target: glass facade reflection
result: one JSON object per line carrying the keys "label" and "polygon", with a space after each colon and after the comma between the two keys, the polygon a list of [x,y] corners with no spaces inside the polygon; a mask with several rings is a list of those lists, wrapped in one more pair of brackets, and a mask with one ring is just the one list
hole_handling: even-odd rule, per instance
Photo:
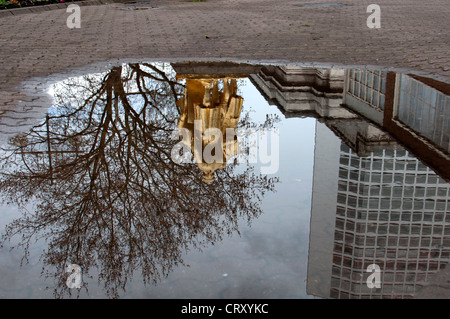
{"label": "glass facade reflection", "polygon": [[[429,277],[450,263],[450,225],[449,184],[403,149],[391,150],[382,150],[371,153],[368,157],[361,158],[348,147],[342,143],[340,153],[332,273],[330,298],[372,298],[376,297],[403,298],[413,297],[417,287],[426,282]],[[375,264],[381,267],[381,289],[369,289],[366,282],[367,277],[366,270],[370,264]]]}
{"label": "glass facade reflection", "polygon": [[450,107],[448,107],[450,100],[448,95],[407,75],[401,74],[398,79],[398,83],[399,91],[397,103],[397,116],[399,121],[417,131],[447,152],[450,151],[449,139],[450,125]]}
{"label": "glass facade reflection", "polygon": [[373,108],[383,110],[384,108],[386,89],[386,77],[387,73],[386,71],[372,70],[356,70],[352,69],[347,72],[348,79],[348,93],[359,99],[366,102],[372,106]]}

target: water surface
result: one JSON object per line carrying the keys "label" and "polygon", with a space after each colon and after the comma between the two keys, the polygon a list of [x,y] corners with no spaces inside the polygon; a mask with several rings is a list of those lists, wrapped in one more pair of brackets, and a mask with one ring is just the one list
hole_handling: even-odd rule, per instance
{"label": "water surface", "polygon": [[[312,68],[284,65],[240,65],[225,63],[131,63],[112,67],[109,71],[68,78],[49,88],[54,100],[45,117],[28,131],[17,131],[2,148],[1,195],[3,199],[0,220],[4,244],[0,251],[0,296],[4,298],[104,297],[149,298],[412,298],[444,270],[449,260],[450,229],[449,222],[449,83],[412,74],[366,69]],[[81,289],[69,287],[67,265],[78,264],[82,270]],[[380,287],[369,288],[367,267],[373,263],[380,267]],[[209,127],[224,133],[220,138],[207,134]],[[227,129],[237,134],[227,140]],[[216,160],[211,163],[206,154]]]}

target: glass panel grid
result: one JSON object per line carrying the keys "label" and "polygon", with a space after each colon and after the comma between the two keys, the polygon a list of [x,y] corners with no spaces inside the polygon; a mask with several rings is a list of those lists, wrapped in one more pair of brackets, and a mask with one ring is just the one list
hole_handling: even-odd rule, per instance
{"label": "glass panel grid", "polygon": [[449,135],[450,129],[450,106],[449,97],[433,88],[428,86],[423,83],[403,74],[400,78],[398,104],[398,112],[397,116],[399,120],[436,144],[446,151],[450,151]]}
{"label": "glass panel grid", "polygon": [[[341,149],[340,171],[346,172],[340,175],[338,195],[340,199],[339,209],[340,213],[336,221],[336,231],[331,295],[337,298],[411,298],[416,290],[428,277],[449,262],[450,250],[444,244],[450,242],[450,229],[446,224],[450,219],[448,210],[449,204],[449,185],[404,150],[387,150],[371,153],[368,157],[360,158],[347,147]],[[365,269],[370,263],[377,263],[382,269],[382,289],[368,289],[364,280],[367,276]],[[428,207],[423,204],[427,198]],[[371,205],[370,197],[375,200]]]}
{"label": "glass panel grid", "polygon": [[386,78],[387,72],[383,71],[359,70],[352,70],[349,74],[349,84],[348,93],[353,96],[367,103],[372,107],[379,110],[384,110],[384,105],[386,89]]}

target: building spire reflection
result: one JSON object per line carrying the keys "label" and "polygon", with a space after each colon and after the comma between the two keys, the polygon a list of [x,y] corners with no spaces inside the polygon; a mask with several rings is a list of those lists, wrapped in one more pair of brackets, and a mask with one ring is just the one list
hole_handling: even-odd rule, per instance
{"label": "building spire reflection", "polygon": [[[189,141],[184,140],[185,144],[191,148],[196,163],[203,173],[203,180],[208,183],[213,182],[215,170],[223,169],[230,158],[238,154],[238,141],[235,133],[238,125],[243,104],[243,99],[238,93],[238,79],[247,77],[246,70],[240,70],[241,74],[234,74],[231,69],[227,75],[226,67],[221,67],[199,64],[193,67],[175,63],[174,68],[177,72],[177,79],[184,79],[186,83],[184,96],[177,101],[177,105],[181,112],[178,124],[178,129],[187,129],[192,137]],[[207,145],[214,146],[214,151],[218,151],[222,154],[212,154],[215,160],[211,161],[205,158],[205,149]],[[216,134],[207,134],[212,130],[216,130]],[[250,69],[255,72],[255,66]],[[216,136],[218,132],[220,136]]]}
{"label": "building spire reflection", "polygon": [[[186,84],[185,95],[176,102],[181,111],[180,118],[178,124],[179,129],[188,129],[193,137],[188,146],[192,148],[197,165],[203,172],[203,177],[204,181],[209,183],[214,180],[214,172],[225,167],[228,158],[237,154],[238,144],[235,138],[231,141],[227,141],[226,137],[227,133],[227,129],[236,129],[238,124],[243,102],[243,98],[237,95],[237,82],[235,78],[226,78],[220,78],[186,79]],[[209,163],[204,160],[203,153],[207,145],[213,143],[218,143],[217,147],[222,153],[220,160]],[[211,129],[217,129],[222,133],[219,141],[216,136],[207,136],[205,132]],[[196,147],[196,138],[201,137],[198,142],[200,147]],[[195,124],[200,122],[200,126]]]}

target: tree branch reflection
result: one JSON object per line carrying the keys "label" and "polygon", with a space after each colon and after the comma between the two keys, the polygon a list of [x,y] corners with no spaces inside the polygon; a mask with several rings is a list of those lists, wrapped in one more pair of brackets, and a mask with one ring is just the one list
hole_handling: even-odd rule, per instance
{"label": "tree branch reflection", "polygon": [[[195,163],[178,165],[171,158],[171,149],[180,140],[172,137],[181,113],[175,102],[183,95],[185,87],[177,81],[169,65],[131,64],[112,68],[107,74],[87,76],[81,80],[73,79],[64,82],[57,90],[55,107],[50,110],[45,120],[27,133],[17,136],[3,152],[0,190],[6,201],[23,207],[29,202],[35,204],[33,212],[27,212],[7,226],[3,241],[20,235],[21,240],[15,247],[25,247],[25,261],[34,240],[45,239],[48,244],[42,256],[43,274],[55,281],[55,297],[61,297],[72,292],[66,285],[66,266],[73,263],[81,265],[84,277],[94,269],[98,269],[98,279],[109,297],[117,297],[138,268],[145,283],[156,284],[178,264],[183,264],[182,253],[194,247],[200,249],[221,240],[223,236],[238,232],[239,219],[250,221],[261,213],[259,203],[266,191],[273,191],[277,179],[255,173],[250,165],[238,170],[234,162],[217,171],[214,183],[203,183],[201,172]],[[251,126],[248,116],[242,116],[240,126]]]}

